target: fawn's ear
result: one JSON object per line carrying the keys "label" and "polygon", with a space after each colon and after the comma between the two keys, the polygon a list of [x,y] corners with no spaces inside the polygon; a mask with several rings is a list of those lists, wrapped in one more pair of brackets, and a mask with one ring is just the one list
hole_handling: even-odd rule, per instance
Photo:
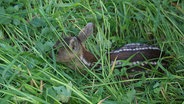
{"label": "fawn's ear", "polygon": [[93,23],[88,23],[79,33],[78,37],[82,43],[83,42],[93,33]]}
{"label": "fawn's ear", "polygon": [[69,42],[69,46],[72,51],[78,51],[80,48],[80,44],[77,38],[76,37],[72,37]]}

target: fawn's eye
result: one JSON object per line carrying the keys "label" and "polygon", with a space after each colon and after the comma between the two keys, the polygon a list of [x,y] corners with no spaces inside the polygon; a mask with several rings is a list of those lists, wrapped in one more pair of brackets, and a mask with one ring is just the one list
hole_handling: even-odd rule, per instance
{"label": "fawn's eye", "polygon": [[79,48],[76,47],[79,47],[78,44],[77,45],[76,43],[72,45],[71,48],[74,52],[75,51]]}
{"label": "fawn's eye", "polygon": [[75,50],[75,46],[70,47],[73,49],[71,50]]}

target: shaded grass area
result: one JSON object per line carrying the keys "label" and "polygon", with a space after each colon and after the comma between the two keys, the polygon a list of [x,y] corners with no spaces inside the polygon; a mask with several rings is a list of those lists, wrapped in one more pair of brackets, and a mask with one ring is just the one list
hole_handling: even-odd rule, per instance
{"label": "shaded grass area", "polygon": [[[73,104],[80,104],[89,103],[93,104],[97,103],[101,104],[144,103],[183,103],[184,99],[184,33],[184,2],[180,0],[116,0],[112,1],[108,0],[80,0],[43,0],[0,0],[0,77],[0,102],[4,103],[53,103],[57,104],[63,102],[67,102]],[[168,67],[164,67],[160,64],[152,70],[154,70],[147,79],[142,72],[136,73],[137,74],[143,74],[142,78],[124,79],[118,78],[114,76],[126,75],[126,67],[121,70],[112,69],[108,62],[108,58],[104,57],[106,53],[123,45],[131,42],[139,42],[154,45],[160,47],[166,54],[163,59],[168,61]],[[88,39],[86,43],[86,47],[97,56],[100,56],[99,62],[103,65],[100,74],[93,71],[97,69],[85,69],[88,73],[83,74],[77,71],[69,69],[69,68],[61,64],[55,62],[55,59],[50,58],[52,47],[60,37],[72,36],[76,36],[82,27],[89,22],[93,22],[95,25],[95,30],[93,36]],[[156,69],[160,68],[166,73],[159,73]]]}

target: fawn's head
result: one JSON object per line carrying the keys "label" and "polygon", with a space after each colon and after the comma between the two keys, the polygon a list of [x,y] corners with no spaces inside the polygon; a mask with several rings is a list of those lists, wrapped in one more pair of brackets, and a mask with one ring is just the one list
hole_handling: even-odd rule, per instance
{"label": "fawn's head", "polygon": [[91,23],[89,23],[79,32],[78,36],[72,37],[67,37],[62,40],[58,40],[54,47],[55,47],[57,52],[56,55],[56,60],[59,62],[64,62],[68,63],[66,62],[76,61],[78,58],[79,57],[83,54],[83,48],[84,50],[83,42],[92,34],[93,30],[93,24]]}

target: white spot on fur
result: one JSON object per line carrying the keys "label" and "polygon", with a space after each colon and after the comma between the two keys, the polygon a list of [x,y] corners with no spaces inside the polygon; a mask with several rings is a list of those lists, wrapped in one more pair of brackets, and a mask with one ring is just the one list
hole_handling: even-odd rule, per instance
{"label": "white spot on fur", "polygon": [[[114,65],[119,65],[123,64],[123,63],[117,60],[115,63],[116,64]],[[111,61],[111,65],[113,65],[114,63],[114,61]]]}
{"label": "white spot on fur", "polygon": [[119,50],[116,50],[112,53],[118,53],[122,51],[120,48]]}
{"label": "white spot on fur", "polygon": [[141,66],[144,66],[144,63],[141,63]]}
{"label": "white spot on fur", "polygon": [[132,62],[133,65],[136,65],[136,62]]}
{"label": "white spot on fur", "polygon": [[155,62],[150,62],[150,64],[154,65],[158,64]]}

